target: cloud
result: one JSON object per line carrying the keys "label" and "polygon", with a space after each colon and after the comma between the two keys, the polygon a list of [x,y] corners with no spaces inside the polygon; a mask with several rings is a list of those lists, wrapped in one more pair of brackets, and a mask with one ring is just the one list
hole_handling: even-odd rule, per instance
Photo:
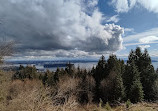
{"label": "cloud", "polygon": [[117,17],[120,15],[115,15],[111,17],[106,21],[108,22],[112,22],[117,23],[120,19]]}
{"label": "cloud", "polygon": [[148,37],[152,37],[156,38],[154,36],[158,37],[158,28],[152,28],[152,29],[139,33],[130,35],[123,38],[123,39],[125,43],[132,42],[138,42],[139,40],[147,37],[148,39]]}
{"label": "cloud", "polygon": [[129,10],[128,1],[126,0],[112,0],[112,3],[115,7],[117,12],[127,12]]}
{"label": "cloud", "polygon": [[139,47],[143,50],[144,50],[150,47],[150,45],[139,45]]}
{"label": "cloud", "polygon": [[[83,0],[56,0],[58,1],[50,0],[0,0],[0,21],[1,19],[0,37],[5,36],[10,40],[14,40],[16,43],[17,51],[21,53],[30,52],[28,51],[32,50],[36,52],[44,50],[49,51],[53,51],[62,50],[64,54],[69,51],[70,52],[76,49],[80,52],[85,52],[80,55],[91,52],[98,53],[108,51],[116,51],[122,48],[122,39],[121,35],[124,33],[124,29],[117,25],[111,24],[101,25],[102,21],[104,20],[103,15],[98,9],[97,6],[98,0],[91,0],[87,1]],[[56,56],[62,55],[61,53]]]}
{"label": "cloud", "polygon": [[157,41],[158,43],[158,37],[154,36],[150,36],[146,37],[139,39],[139,42],[144,43],[156,42]]}
{"label": "cloud", "polygon": [[156,0],[112,0],[111,4],[113,4],[117,12],[120,13],[127,12],[135,6],[138,5],[140,5],[145,8],[149,11],[151,12],[158,13],[158,1]]}
{"label": "cloud", "polygon": [[[158,42],[158,28],[154,28],[143,32],[130,35],[127,36],[123,38],[123,42],[124,40],[123,46],[127,46],[140,45],[153,44],[157,44]],[[126,28],[125,29],[126,31]]]}
{"label": "cloud", "polygon": [[124,28],[124,31],[127,32],[134,32],[134,29],[132,28]]}

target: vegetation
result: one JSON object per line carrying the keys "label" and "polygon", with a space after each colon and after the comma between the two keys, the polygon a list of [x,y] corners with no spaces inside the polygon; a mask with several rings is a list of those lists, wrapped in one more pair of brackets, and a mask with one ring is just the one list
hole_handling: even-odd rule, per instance
{"label": "vegetation", "polygon": [[[19,110],[38,111],[44,111],[42,110],[51,111],[56,111],[63,110],[61,111],[88,110],[96,110],[100,111],[113,110],[124,110],[135,111],[137,106],[139,108],[138,110],[149,110],[154,111],[154,108],[158,109],[158,108],[154,103],[150,104],[147,104],[142,101],[151,102],[155,102],[158,98],[158,72],[154,70],[154,68],[151,63],[151,59],[147,51],[141,52],[140,48],[136,48],[136,50],[130,52],[127,63],[124,63],[124,61],[117,58],[116,55],[110,55],[107,61],[103,55],[98,62],[97,66],[92,68],[91,70],[81,69],[80,67],[76,68],[70,65],[64,69],[57,68],[56,72],[52,72],[48,70],[44,73],[38,72],[37,71],[35,66],[25,66],[27,67],[20,66],[18,71],[9,73],[5,75],[4,72],[1,72],[0,81],[1,86],[0,99],[0,111],[8,111],[10,110],[15,111]],[[138,103],[138,106],[131,103]]]}
{"label": "vegetation", "polygon": [[3,57],[6,56],[10,56],[13,52],[13,47],[14,43],[11,41],[9,42],[0,42],[0,63],[3,63]]}

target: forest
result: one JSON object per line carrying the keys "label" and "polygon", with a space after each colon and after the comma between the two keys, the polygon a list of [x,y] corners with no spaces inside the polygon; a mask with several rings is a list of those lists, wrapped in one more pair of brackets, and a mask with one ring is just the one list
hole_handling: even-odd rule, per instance
{"label": "forest", "polygon": [[[3,107],[1,107],[0,111],[8,111],[9,107],[14,111],[21,110],[36,111],[50,111],[46,108],[56,108],[49,110],[51,111],[73,111],[77,109],[74,109],[76,104],[83,106],[90,104],[93,104],[99,107],[106,107],[105,111],[114,107],[121,106],[123,103],[127,109],[130,107],[130,104],[133,104],[146,102],[153,103],[158,100],[158,69],[154,70],[151,60],[147,50],[142,51],[138,46],[135,50],[131,50],[129,54],[127,62],[125,64],[124,60],[118,59],[116,55],[112,54],[107,59],[102,55],[99,60],[96,66],[90,70],[82,69],[78,66],[76,69],[74,66],[70,65],[64,69],[63,68],[59,68],[55,71],[38,72],[35,66],[25,66],[20,65],[18,71],[8,72],[1,71],[0,77],[1,83],[0,102]],[[29,99],[31,94],[31,100]],[[32,109],[26,109],[28,108],[34,108]],[[34,105],[30,107],[33,103]],[[67,109],[64,110],[63,107]],[[20,104],[17,103],[20,101]]]}
{"label": "forest", "polygon": [[[118,106],[122,103],[136,103],[145,101],[146,102],[153,102],[158,100],[158,69],[154,70],[150,57],[147,50],[142,51],[138,46],[135,50],[131,50],[128,57],[127,63],[124,62],[124,60],[118,59],[116,55],[111,54],[107,60],[102,54],[96,66],[89,70],[85,69],[81,69],[79,66],[76,68],[70,65],[64,69],[58,67],[56,71],[52,72],[48,70],[44,73],[37,71],[35,66],[27,66],[25,67],[21,65],[17,71],[12,74],[11,80],[12,82],[16,81],[20,81],[23,83],[28,83],[25,81],[36,81],[40,82],[45,90],[49,88],[49,97],[52,101],[52,103],[56,106],[60,105],[64,105],[68,100],[73,98],[77,103],[81,105],[90,104],[98,104],[105,105],[109,104],[112,106]],[[12,101],[13,95],[7,97]],[[13,89],[9,92],[14,94],[15,93]]]}

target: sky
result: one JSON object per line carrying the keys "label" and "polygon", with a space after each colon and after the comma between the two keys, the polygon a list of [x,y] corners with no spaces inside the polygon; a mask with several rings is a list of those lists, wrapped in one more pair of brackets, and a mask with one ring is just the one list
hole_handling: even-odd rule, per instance
{"label": "sky", "polygon": [[15,52],[12,57],[8,57],[7,59],[13,59],[17,60],[24,59],[44,59],[67,58],[97,58],[103,55],[107,55],[113,53],[120,57],[127,57],[131,49],[136,49],[134,48],[139,47],[143,50],[148,49],[150,56],[154,57],[158,57],[158,0],[0,0],[0,41],[14,41]]}

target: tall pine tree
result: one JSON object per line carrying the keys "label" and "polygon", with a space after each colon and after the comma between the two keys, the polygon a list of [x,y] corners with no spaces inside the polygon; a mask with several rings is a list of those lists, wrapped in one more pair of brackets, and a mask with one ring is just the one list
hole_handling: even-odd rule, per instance
{"label": "tall pine tree", "polygon": [[124,83],[126,91],[126,99],[129,99],[133,102],[138,102],[143,100],[144,96],[143,89],[140,79],[140,72],[138,70],[136,65],[135,64],[134,60],[130,62],[131,63],[126,66],[126,70],[123,76]]}

